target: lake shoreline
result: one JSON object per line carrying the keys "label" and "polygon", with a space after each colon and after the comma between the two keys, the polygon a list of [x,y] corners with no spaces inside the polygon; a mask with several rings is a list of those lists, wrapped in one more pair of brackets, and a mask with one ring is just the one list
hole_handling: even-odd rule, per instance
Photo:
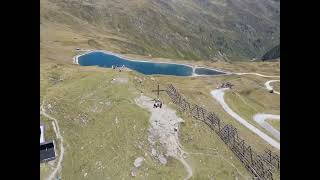
{"label": "lake shoreline", "polygon": [[[79,57],[92,53],[98,52],[117,57],[124,60],[136,62],[142,62],[149,63],[162,64],[179,65],[186,66],[192,68],[192,74],[184,77],[205,77],[216,76],[229,75],[233,74],[233,73],[218,69],[203,67],[204,66],[199,66],[193,65],[168,62],[158,62],[146,60],[138,60],[126,57],[122,55],[114,53],[109,51],[103,50],[83,50],[87,52],[85,52],[77,55],[73,57],[73,63],[79,65]],[[200,74],[196,74],[195,71],[197,68],[202,69],[206,69],[211,71],[215,71],[219,73],[220,74],[210,75]],[[166,75],[164,74],[159,74],[162,75]]]}

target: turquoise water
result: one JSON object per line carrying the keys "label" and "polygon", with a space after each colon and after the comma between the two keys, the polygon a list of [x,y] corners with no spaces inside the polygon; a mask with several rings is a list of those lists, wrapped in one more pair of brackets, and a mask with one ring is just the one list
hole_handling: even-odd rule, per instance
{"label": "turquoise water", "polygon": [[[113,66],[121,67],[123,65],[126,67],[144,74],[146,75],[159,74],[163,75],[186,76],[191,76],[193,72],[193,71],[192,67],[180,64],[159,63],[151,62],[132,61],[130,60],[124,59],[114,55],[108,54],[101,52],[92,52],[87,54],[83,55],[78,58],[78,63],[83,66],[95,66],[111,68],[113,64]],[[200,69],[204,69],[206,68],[202,68]],[[216,72],[219,73],[221,72]]]}

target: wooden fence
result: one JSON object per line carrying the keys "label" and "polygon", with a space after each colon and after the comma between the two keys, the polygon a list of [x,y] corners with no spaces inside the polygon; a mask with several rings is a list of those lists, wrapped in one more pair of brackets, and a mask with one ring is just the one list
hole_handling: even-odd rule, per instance
{"label": "wooden fence", "polygon": [[173,103],[177,105],[182,111],[187,113],[192,117],[203,122],[209,126],[224,142],[239,159],[250,173],[255,177],[262,180],[266,180],[273,179],[273,174],[276,170],[280,172],[280,156],[272,153],[270,150],[265,150],[265,152],[259,154],[252,149],[241,137],[239,137],[237,129],[231,125],[227,124],[217,117],[215,113],[208,111],[202,107],[196,104],[192,104],[185,99],[175,88],[171,83],[167,88],[166,91]]}

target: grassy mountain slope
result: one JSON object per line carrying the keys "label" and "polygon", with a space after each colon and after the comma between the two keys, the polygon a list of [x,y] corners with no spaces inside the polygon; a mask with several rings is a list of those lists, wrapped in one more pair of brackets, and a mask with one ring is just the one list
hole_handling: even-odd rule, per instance
{"label": "grassy mountain slope", "polygon": [[[61,63],[46,62],[41,64],[41,103],[48,113],[57,119],[64,139],[65,152],[62,169],[59,176],[63,179],[130,179],[134,160],[140,156],[145,158],[142,167],[138,171],[136,179],[182,179],[187,174],[182,164],[174,158],[168,158],[168,164],[164,166],[151,156],[151,150],[148,140],[148,134],[150,114],[146,110],[141,108],[134,103],[134,98],[140,95],[141,90],[149,97],[156,97],[151,91],[158,83],[150,78],[135,72],[121,72],[95,67],[83,67]],[[249,179],[250,175],[231,151],[224,145],[223,141],[202,122],[193,120],[179,113],[186,121],[183,125],[180,136],[182,146],[188,151],[187,160],[192,166],[194,175],[191,179]],[[50,173],[50,169],[45,164],[41,164],[41,176],[43,180]],[[128,83],[109,83],[115,78],[128,78]],[[162,93],[161,97],[167,105],[174,107],[167,96]],[[45,124],[48,129],[53,129],[50,121],[42,117],[41,122]],[[54,140],[59,144],[51,133],[46,137]],[[173,78],[176,80],[185,82],[189,79]],[[168,81],[168,79],[159,79],[161,84]],[[142,79],[142,84],[135,78]]]}
{"label": "grassy mountain slope", "polygon": [[[224,59],[225,54],[234,59],[253,57],[260,57],[269,49],[279,43],[278,14],[279,2],[270,1],[230,0],[226,1],[156,0],[152,1],[142,0],[82,0],[41,0],[40,39],[41,56],[40,75],[40,102],[51,116],[55,117],[58,121],[64,141],[65,152],[61,171],[58,175],[63,179],[100,179],[104,178],[115,179],[130,179],[134,161],[137,156],[144,156],[145,160],[136,177],[138,179],[182,179],[186,174],[185,169],[181,163],[171,157],[165,167],[149,155],[151,151],[147,141],[150,113],[134,104],[134,99],[143,91],[146,96],[155,97],[152,91],[159,81],[162,88],[169,83],[173,84],[192,102],[203,105],[237,128],[244,139],[260,152],[266,148],[276,151],[260,138],[232,119],[210,95],[210,91],[224,81],[230,81],[235,84],[237,99],[230,100],[230,104],[243,104],[239,99],[262,112],[279,113],[279,96],[266,92],[262,87],[268,78],[245,76],[198,77],[145,76],[136,72],[118,72],[103,68],[93,67],[83,67],[71,64],[72,57],[76,55],[75,48],[105,49],[131,57],[148,58],[156,61],[162,58],[173,58],[161,60],[184,63],[217,68],[234,72],[257,72],[270,75],[279,75],[280,62],[231,62],[193,61],[201,59],[205,60]],[[250,175],[242,164],[220,139],[205,124],[194,120],[182,113],[177,114],[187,122],[181,125],[179,136],[182,145],[188,153],[187,160],[191,165],[194,173],[191,179],[250,179]],[[41,116],[41,122],[45,124],[47,129],[47,139],[54,139],[59,145],[59,141],[54,134],[51,120]],[[50,163],[41,164],[41,178],[45,178],[51,172],[53,167]],[[178,108],[170,102],[169,97],[164,93],[159,94],[164,103],[174,109]],[[128,83],[111,84],[112,78],[128,78]],[[260,38],[261,42],[254,46],[254,42]],[[144,80],[140,84],[136,78]],[[57,152],[61,151],[57,145]]]}
{"label": "grassy mountain slope", "polygon": [[[269,49],[279,43],[279,19],[280,15],[279,2],[271,0],[264,0],[252,2],[251,0],[154,0],[114,0],[110,1],[98,0],[43,0],[41,3],[41,26],[45,27],[54,24],[58,24],[77,33],[83,33],[88,38],[87,42],[89,46],[95,49],[101,49],[106,48],[120,52],[144,55],[151,55],[157,57],[163,57],[179,59],[219,59],[227,57],[230,59],[246,59],[256,57],[261,57]],[[116,48],[109,48],[110,44]]]}
{"label": "grassy mountain slope", "polygon": [[261,59],[264,60],[268,60],[273,59],[280,58],[280,45],[278,45],[268,51],[265,55],[263,55]]}
{"label": "grassy mountain slope", "polygon": [[[150,114],[145,110],[137,106],[134,102],[134,98],[140,95],[141,90],[146,96],[156,97],[152,91],[159,81],[163,89],[167,83],[172,83],[189,99],[195,103],[200,104],[216,113],[227,122],[233,124],[252,147],[260,152],[266,148],[273,149],[260,138],[232,119],[210,95],[210,91],[222,81],[231,81],[236,85],[236,91],[253,107],[265,112],[278,113],[279,96],[275,96],[260,88],[253,88],[259,86],[264,86],[265,78],[246,76],[248,77],[228,76],[195,78],[191,77],[186,78],[182,77],[159,76],[149,77],[136,72],[120,72],[109,69],[94,67],[83,67],[66,63],[44,62],[41,65],[40,83],[41,91],[40,102],[51,116],[55,117],[59,122],[60,130],[64,139],[65,152],[62,171],[60,175],[61,179],[99,179],[106,178],[115,179],[119,178],[130,179],[134,160],[140,156],[146,157],[144,163],[139,170],[136,178],[141,179],[147,178],[154,179],[182,179],[186,174],[185,170],[181,163],[171,157],[166,166],[161,165],[158,161],[151,157],[151,150],[147,140]],[[187,160],[193,168],[193,179],[250,179],[250,176],[241,163],[216,134],[211,131],[204,123],[195,120],[182,113],[178,113],[179,117],[183,118],[186,122],[182,124],[179,136],[182,145],[188,153]],[[52,122],[42,117],[41,122],[45,124],[47,129],[51,131],[47,133],[47,139],[53,139],[59,144],[52,131]],[[278,66],[278,62],[263,62],[269,74]],[[171,103],[169,98],[164,92],[159,95],[165,104],[173,108],[178,108]],[[50,169],[42,163],[40,176],[45,177],[50,173]],[[128,83],[109,83],[115,78],[128,78]],[[253,103],[251,99],[259,99],[259,105]],[[249,64],[246,68],[253,68]],[[142,79],[141,83],[136,79]]]}

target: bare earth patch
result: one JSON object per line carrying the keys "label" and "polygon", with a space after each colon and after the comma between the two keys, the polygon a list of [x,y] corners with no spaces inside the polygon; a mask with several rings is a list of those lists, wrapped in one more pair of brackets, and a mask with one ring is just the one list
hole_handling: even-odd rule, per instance
{"label": "bare earth patch", "polygon": [[[142,95],[135,99],[136,104],[143,108],[147,109],[151,113],[150,122],[151,126],[149,130],[149,135],[148,139],[151,145],[151,154],[161,162],[159,163],[166,164],[167,162],[166,157],[170,156],[179,160],[185,167],[188,173],[185,179],[189,179],[192,175],[192,170],[189,164],[185,160],[186,154],[183,150],[178,138],[179,123],[185,121],[177,116],[176,112],[165,105],[162,106],[162,108],[153,108],[154,101],[150,98]],[[157,142],[159,142],[166,152],[161,152],[161,150],[155,147]]]}
{"label": "bare earth patch", "polygon": [[128,83],[128,78],[124,77],[117,77],[113,79],[112,79],[111,83],[117,83],[124,84]]}

